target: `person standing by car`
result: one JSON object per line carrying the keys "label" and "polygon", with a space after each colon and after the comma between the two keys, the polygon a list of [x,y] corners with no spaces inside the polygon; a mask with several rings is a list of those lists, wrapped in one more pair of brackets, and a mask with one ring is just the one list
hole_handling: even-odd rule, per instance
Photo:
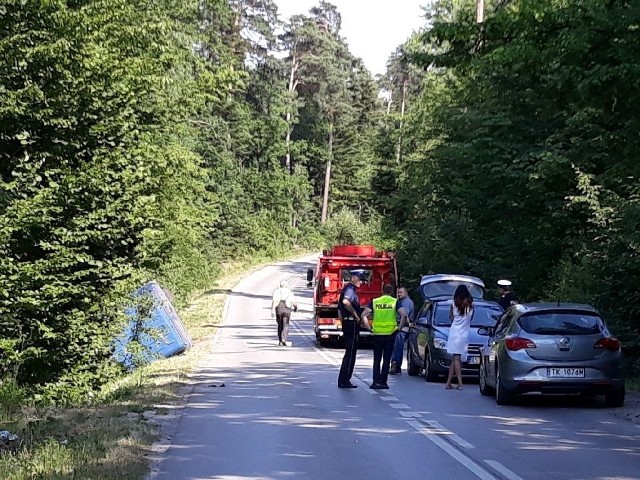
{"label": "person standing by car", "polygon": [[462,386],[461,361],[463,356],[466,358],[468,348],[471,320],[473,316],[473,298],[468,289],[465,285],[459,285],[456,289],[450,311],[450,318],[452,322],[446,346],[447,353],[451,354],[453,357],[449,370],[448,377],[445,388],[452,389],[452,381],[455,374],[458,382],[456,389],[461,390]]}
{"label": "person standing by car", "polygon": [[397,315],[398,331],[395,340],[394,350],[392,356],[389,374],[402,374],[402,365],[404,354],[404,348],[408,338],[410,324],[413,320],[414,312],[414,303],[409,297],[406,287],[400,287],[397,292],[398,302]]}
{"label": "person standing by car", "polygon": [[362,284],[362,279],[360,275],[352,272],[350,280],[342,289],[338,302],[338,313],[341,320],[345,349],[338,378],[338,388],[357,388],[357,385],[351,383],[351,379],[355,365],[360,325],[362,321],[361,315],[362,311],[357,293],[357,288]]}
{"label": "person standing by car", "polygon": [[362,315],[364,325],[369,325],[368,317],[373,311],[373,321],[371,327],[371,331],[374,337],[373,342],[373,382],[370,386],[371,389],[389,389],[387,382],[391,358],[395,342],[398,325],[396,319],[396,313],[398,300],[392,296],[394,290],[392,285],[387,284],[383,286],[383,295],[372,300],[371,304],[365,308]]}
{"label": "person standing by car", "polygon": [[501,296],[497,301],[500,305],[505,311],[512,305],[517,304],[517,298],[512,289],[512,282],[506,279],[502,279],[497,282],[499,292]]}
{"label": "person standing by car", "polygon": [[272,318],[275,317],[278,325],[278,337],[280,346],[287,346],[288,333],[289,329],[289,325],[292,309],[297,312],[297,305],[295,297],[293,293],[287,286],[287,282],[283,280],[280,283],[280,287],[273,292],[272,300],[271,313]]}

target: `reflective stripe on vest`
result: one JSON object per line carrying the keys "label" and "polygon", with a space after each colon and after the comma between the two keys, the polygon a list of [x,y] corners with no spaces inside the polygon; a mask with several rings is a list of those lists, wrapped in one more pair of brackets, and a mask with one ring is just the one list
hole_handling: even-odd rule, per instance
{"label": "reflective stripe on vest", "polygon": [[373,320],[372,331],[374,335],[390,335],[397,329],[396,314],[396,309],[397,299],[386,295],[373,300]]}

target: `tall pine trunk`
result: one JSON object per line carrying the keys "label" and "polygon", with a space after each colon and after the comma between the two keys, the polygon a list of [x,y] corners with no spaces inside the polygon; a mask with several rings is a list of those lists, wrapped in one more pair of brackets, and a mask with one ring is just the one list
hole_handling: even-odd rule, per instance
{"label": "tall pine trunk", "polygon": [[477,23],[483,23],[484,21],[484,0],[476,0],[476,19]]}
{"label": "tall pine trunk", "polygon": [[399,135],[396,154],[396,160],[399,165],[401,158],[401,148],[403,139],[403,135],[404,119],[406,102],[407,86],[408,81],[405,77],[403,84],[402,93],[401,112],[401,116],[399,128]]}
{"label": "tall pine trunk", "polygon": [[286,150],[285,163],[286,169],[291,173],[293,173],[293,166],[291,160],[291,150],[290,152],[291,136],[293,131],[292,118],[292,112],[294,101],[294,97],[297,86],[296,74],[299,66],[299,61],[294,53],[292,58],[288,89],[289,100],[290,104],[286,114],[286,119],[287,129],[285,139]]}
{"label": "tall pine trunk", "polygon": [[329,195],[330,181],[332,162],[333,154],[333,119],[331,119],[329,126],[328,153],[329,153],[325,171],[325,177],[323,197],[321,220],[321,224],[325,224],[327,220],[328,206]]}

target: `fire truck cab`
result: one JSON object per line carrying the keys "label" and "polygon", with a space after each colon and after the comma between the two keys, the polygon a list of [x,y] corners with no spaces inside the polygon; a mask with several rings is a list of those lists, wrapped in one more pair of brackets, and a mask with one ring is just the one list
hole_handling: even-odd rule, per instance
{"label": "fire truck cab", "polygon": [[[390,284],[397,288],[397,267],[394,252],[376,251],[375,247],[370,245],[340,245],[324,251],[318,259],[315,270],[310,268],[307,273],[308,287],[314,287],[314,331],[319,344],[325,344],[339,339],[342,335],[341,322],[338,313],[338,301],[341,291],[345,284],[349,282],[352,271],[357,273],[364,279],[358,290],[358,295],[361,305],[365,307],[372,299],[382,295],[382,289],[385,284]],[[361,336],[371,335],[368,331],[362,331]]]}

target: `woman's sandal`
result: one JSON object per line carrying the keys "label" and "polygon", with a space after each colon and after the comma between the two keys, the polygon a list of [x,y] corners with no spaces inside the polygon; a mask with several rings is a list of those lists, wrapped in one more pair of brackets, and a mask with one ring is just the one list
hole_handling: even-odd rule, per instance
{"label": "woman's sandal", "polygon": [[459,385],[454,388],[457,390],[462,390],[462,385]]}
{"label": "woman's sandal", "polygon": [[451,385],[447,385],[446,384],[445,389],[453,389],[453,386]]}

